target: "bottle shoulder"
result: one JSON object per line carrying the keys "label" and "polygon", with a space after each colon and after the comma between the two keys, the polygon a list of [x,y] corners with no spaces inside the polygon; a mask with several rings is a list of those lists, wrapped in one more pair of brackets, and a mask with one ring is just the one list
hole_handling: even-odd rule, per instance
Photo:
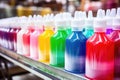
{"label": "bottle shoulder", "polygon": [[66,38],[68,36],[66,31],[65,30],[63,31],[58,31],[51,37],[54,38]]}
{"label": "bottle shoulder", "polygon": [[87,39],[83,33],[81,32],[74,32],[66,38],[69,40],[73,40],[76,41],[77,40],[82,41],[86,41]]}
{"label": "bottle shoulder", "polygon": [[111,37],[109,37],[104,33],[100,33],[96,34],[96,32],[94,35],[90,37],[87,41],[87,43],[99,44],[103,43],[107,44],[105,43],[113,43],[113,41],[109,38]]}
{"label": "bottle shoulder", "polygon": [[110,36],[110,38],[114,41],[118,41],[119,40],[120,42],[120,31],[113,31]]}

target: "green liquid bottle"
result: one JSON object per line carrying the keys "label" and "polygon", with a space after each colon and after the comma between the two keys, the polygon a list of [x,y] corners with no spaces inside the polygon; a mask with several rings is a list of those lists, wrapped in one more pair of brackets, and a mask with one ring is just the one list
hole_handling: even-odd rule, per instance
{"label": "green liquid bottle", "polygon": [[66,14],[64,13],[59,13],[61,14],[57,14],[55,17],[56,21],[55,23],[57,27],[57,30],[55,34],[51,37],[50,42],[51,53],[50,54],[50,65],[58,67],[64,67],[64,62],[65,48],[65,42],[67,37],[69,33],[68,34],[69,29],[67,32],[66,24],[67,20],[64,18],[66,18]]}
{"label": "green liquid bottle", "polygon": [[50,64],[54,66],[60,67],[64,67],[64,61],[65,47],[65,41],[67,37],[67,33],[65,29],[63,29],[60,27],[59,27],[56,33],[51,37],[50,41],[51,45],[51,49],[50,60]]}

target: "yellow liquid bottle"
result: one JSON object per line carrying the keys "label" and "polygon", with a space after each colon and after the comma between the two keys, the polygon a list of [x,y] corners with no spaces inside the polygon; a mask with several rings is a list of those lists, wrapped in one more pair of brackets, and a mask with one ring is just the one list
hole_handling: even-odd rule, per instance
{"label": "yellow liquid bottle", "polygon": [[44,63],[48,63],[49,65],[50,55],[50,39],[51,37],[54,33],[53,28],[49,26],[50,27],[46,27],[44,32],[38,37],[38,43],[39,47],[38,45],[39,51],[39,61]]}

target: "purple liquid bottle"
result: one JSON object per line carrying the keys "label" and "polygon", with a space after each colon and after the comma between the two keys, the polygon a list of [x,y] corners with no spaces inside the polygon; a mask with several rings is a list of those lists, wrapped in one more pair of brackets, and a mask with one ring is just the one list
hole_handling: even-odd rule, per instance
{"label": "purple liquid bottle", "polygon": [[114,17],[113,22],[114,28],[113,26],[113,31],[110,37],[111,37],[111,38],[114,42],[114,49],[115,63],[115,69],[114,67],[115,71],[115,75],[114,73],[115,79],[116,80],[120,80],[120,8],[117,9],[117,14],[115,18]]}
{"label": "purple liquid bottle", "polygon": [[107,24],[106,34],[109,35],[112,33],[113,29],[112,30],[113,26],[113,24],[112,24],[114,16],[115,18],[116,13],[116,9],[114,7],[113,10],[112,8],[110,12],[109,8],[106,12],[106,16]]}

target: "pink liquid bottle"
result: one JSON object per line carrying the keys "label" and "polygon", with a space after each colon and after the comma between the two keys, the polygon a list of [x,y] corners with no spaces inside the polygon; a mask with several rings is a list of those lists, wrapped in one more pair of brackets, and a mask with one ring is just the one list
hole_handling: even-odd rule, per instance
{"label": "pink liquid bottle", "polygon": [[97,18],[95,18],[94,23],[94,32],[95,32],[93,36],[92,36],[87,40],[86,47],[86,74],[85,72],[86,77],[90,79],[91,80],[113,80],[114,78],[114,42],[107,36],[105,32],[106,30],[106,22],[103,15],[103,11],[101,10],[102,9],[98,10],[97,14]]}
{"label": "pink liquid bottle", "polygon": [[38,44],[38,39],[39,35],[43,32],[43,25],[42,20],[42,16],[38,15],[39,16],[35,16],[33,17],[34,25],[34,30],[35,28],[34,32],[30,35],[30,57],[35,60],[38,60],[39,59],[39,55]]}
{"label": "pink liquid bottle", "polygon": [[113,31],[110,37],[111,37],[111,38],[114,42],[114,47],[115,45],[114,50],[115,55],[114,53],[115,59],[115,72],[114,77],[115,75],[115,80],[120,80],[120,7],[119,9],[118,7],[116,16],[113,20],[113,22],[114,28],[113,26]]}
{"label": "pink liquid bottle", "polygon": [[116,13],[116,9],[115,8],[111,9],[111,12],[109,8],[106,12],[106,18],[107,24],[106,22],[107,26],[106,33],[108,36],[112,33],[113,29],[112,30],[113,26],[112,22],[114,17],[115,17]]}
{"label": "pink liquid bottle", "polygon": [[23,34],[23,55],[29,57],[30,55],[30,36],[33,32],[34,31],[33,26],[32,18],[33,20],[32,16],[29,16],[28,18],[28,22],[26,23],[28,23],[26,32]]}
{"label": "pink liquid bottle", "polygon": [[24,17],[20,17],[19,21],[20,19],[19,24],[19,25],[21,28],[21,29],[17,34],[17,53],[22,55],[23,53],[23,35],[27,30],[27,17],[23,16]]}

